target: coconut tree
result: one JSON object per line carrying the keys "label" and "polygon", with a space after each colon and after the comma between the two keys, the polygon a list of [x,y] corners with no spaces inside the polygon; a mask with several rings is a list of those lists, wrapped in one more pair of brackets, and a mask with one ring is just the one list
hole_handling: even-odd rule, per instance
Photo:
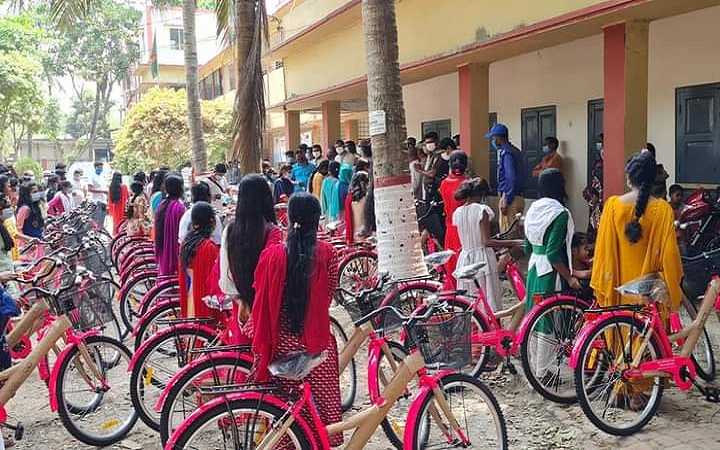
{"label": "coconut tree", "polygon": [[268,27],[265,0],[217,0],[216,8],[218,28],[218,34],[226,37],[229,41],[234,42],[237,76],[237,82],[234,106],[233,145],[227,159],[237,161],[242,174],[260,171],[266,115],[265,110],[264,87],[261,58],[264,44],[268,41]]}
{"label": "coconut tree", "polygon": [[405,118],[399,66],[398,41],[394,1],[382,0],[362,0],[362,11],[367,67],[368,108],[370,112],[373,155],[374,192],[378,242],[379,270],[390,272],[395,278],[424,274],[427,270],[423,260],[416,214],[403,143],[406,138]]}

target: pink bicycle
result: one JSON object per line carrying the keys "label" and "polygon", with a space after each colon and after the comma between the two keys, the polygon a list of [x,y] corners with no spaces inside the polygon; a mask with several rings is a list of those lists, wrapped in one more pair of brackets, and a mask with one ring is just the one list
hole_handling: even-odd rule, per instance
{"label": "pink bicycle", "polygon": [[[308,384],[301,384],[297,390],[286,392],[274,385],[235,385],[210,387],[203,392],[207,395],[216,397],[196,411],[174,432],[164,449],[231,448],[271,449],[275,448],[330,449],[329,436],[354,429],[346,448],[363,448],[394,403],[407,394],[407,386],[417,378],[420,390],[408,409],[403,442],[404,449],[417,449],[438,446],[452,447],[507,448],[507,435],[504,417],[491,391],[477,379],[446,369],[428,372],[425,365],[456,367],[470,358],[470,323],[468,314],[449,311],[441,304],[431,304],[422,315],[403,316],[393,307],[380,308],[355,323],[358,328],[385,314],[394,314],[403,324],[405,332],[411,337],[410,352],[398,366],[395,375],[371,406],[341,422],[326,427],[322,422]],[[301,380],[324,360],[324,353],[317,355],[301,353],[288,355],[270,365],[270,371],[277,378]],[[310,421],[306,420],[304,412],[309,413]]]}

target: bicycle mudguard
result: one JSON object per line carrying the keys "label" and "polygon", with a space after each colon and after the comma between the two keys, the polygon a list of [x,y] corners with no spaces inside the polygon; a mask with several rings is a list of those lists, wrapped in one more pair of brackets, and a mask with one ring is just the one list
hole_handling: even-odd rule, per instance
{"label": "bicycle mudguard", "polygon": [[403,448],[412,448],[412,434],[418,420],[420,420],[420,409],[426,397],[433,394],[433,388],[442,384],[442,378],[446,376],[458,373],[452,370],[441,370],[429,375],[420,376],[420,388],[410,406],[407,416],[407,421],[405,425]]}
{"label": "bicycle mudguard", "polygon": [[544,308],[553,303],[561,301],[572,301],[577,303],[586,309],[590,308],[591,304],[586,300],[577,297],[564,294],[553,294],[552,296],[545,298],[531,308],[531,310],[525,314],[517,331],[514,336],[511,352],[511,354],[516,355],[522,343],[523,336],[529,331],[528,329],[530,325],[544,309]]}
{"label": "bicycle mudguard", "polygon": [[178,291],[177,295],[172,297],[179,300],[179,282],[177,278],[169,279],[168,280],[156,281],[156,284],[142,297],[137,311],[143,316],[148,312],[151,307],[152,303],[161,292],[166,289],[175,287]]}
{"label": "bicycle mudguard", "polygon": [[637,314],[632,311],[626,310],[615,310],[612,311],[601,313],[592,321],[585,324],[582,328],[580,332],[576,337],[568,363],[571,368],[575,369],[581,356],[580,353],[580,349],[585,341],[596,332],[600,325],[607,319],[614,317],[623,317],[636,318]]}
{"label": "bicycle mudguard", "polygon": [[95,329],[92,329],[73,336],[73,338],[68,340],[66,345],[58,356],[52,368],[48,386],[50,401],[50,407],[52,412],[57,412],[58,408],[58,399],[56,395],[56,388],[59,376],[59,372],[60,368],[80,341],[84,341],[87,337],[99,335],[99,331]]}
{"label": "bicycle mudguard", "polygon": [[169,304],[175,304],[179,310],[180,306],[179,299],[168,299],[157,303],[153,305],[151,309],[147,311],[147,313],[141,317],[139,319],[131,333],[132,337],[136,336],[140,328],[145,322],[146,318],[152,317],[153,313]]}
{"label": "bicycle mudguard", "polygon": [[[237,400],[250,400],[258,403],[261,401],[288,412],[292,407],[274,395],[269,395],[264,392],[245,391],[232,394],[224,395],[218,397],[204,404],[180,424],[168,441],[164,449],[167,450],[175,450],[176,446],[177,438],[182,435],[196,418],[205,412],[219,405],[223,405],[227,402],[231,402]],[[304,433],[311,441],[311,445],[314,449],[320,447],[314,441],[314,434],[311,428],[302,416],[294,417],[294,423],[298,424]]]}
{"label": "bicycle mudguard", "polygon": [[137,363],[139,356],[144,353],[145,349],[151,345],[157,340],[163,339],[169,335],[173,334],[178,331],[190,331],[192,332],[200,330],[205,331],[211,335],[217,335],[217,330],[216,328],[201,324],[180,324],[180,325],[169,327],[161,330],[145,341],[133,354],[128,368],[128,372],[132,372],[136,363]]}
{"label": "bicycle mudguard", "polygon": [[252,365],[253,361],[253,356],[249,353],[230,352],[228,351],[223,352],[219,351],[217,352],[209,353],[198,359],[194,360],[189,364],[183,367],[172,377],[163,390],[155,405],[155,412],[162,412],[163,407],[169,393],[172,388],[179,379],[199,365],[210,359],[219,358],[236,358],[239,360],[244,360]]}

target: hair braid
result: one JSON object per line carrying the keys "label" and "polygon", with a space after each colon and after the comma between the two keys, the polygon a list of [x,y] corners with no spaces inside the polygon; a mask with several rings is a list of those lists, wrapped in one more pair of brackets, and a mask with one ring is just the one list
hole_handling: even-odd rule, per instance
{"label": "hair braid", "polygon": [[635,206],[633,218],[625,227],[625,232],[626,236],[631,243],[637,243],[642,237],[642,228],[640,221],[646,211],[652,191],[652,188],[656,172],[656,160],[650,152],[641,152],[633,157],[627,164],[626,169],[631,185],[638,188],[638,194]]}

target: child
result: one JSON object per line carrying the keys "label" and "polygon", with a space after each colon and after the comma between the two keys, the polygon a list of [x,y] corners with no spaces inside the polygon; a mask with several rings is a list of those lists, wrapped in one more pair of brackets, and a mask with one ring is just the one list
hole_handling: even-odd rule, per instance
{"label": "child", "polygon": [[292,166],[288,164],[283,164],[280,169],[280,177],[275,181],[274,190],[274,200],[276,204],[281,203],[286,203],[291,195],[293,194],[295,188],[290,176],[292,170]]}
{"label": "child", "polygon": [[[462,249],[458,258],[457,269],[476,263],[485,262],[486,266],[480,270],[476,278],[486,297],[489,306],[495,311],[501,306],[502,291],[497,270],[498,265],[495,253],[491,247],[507,246],[506,242],[499,242],[490,238],[490,224],[494,217],[493,209],[483,203],[489,192],[489,186],[486,180],[479,178],[474,178],[463,182],[454,194],[455,201],[465,202],[452,213],[452,223],[457,229]],[[476,296],[478,290],[472,280],[457,279],[457,288],[467,290],[469,296]]]}
{"label": "child", "polygon": [[572,238],[571,246],[573,274],[574,277],[580,280],[589,280],[591,276],[592,262],[588,238],[586,234],[581,232],[575,232]]}
{"label": "child", "polygon": [[684,199],[683,201],[684,192],[683,187],[677,184],[673,184],[669,189],[670,203],[675,215],[675,220],[677,220],[684,206]]}

